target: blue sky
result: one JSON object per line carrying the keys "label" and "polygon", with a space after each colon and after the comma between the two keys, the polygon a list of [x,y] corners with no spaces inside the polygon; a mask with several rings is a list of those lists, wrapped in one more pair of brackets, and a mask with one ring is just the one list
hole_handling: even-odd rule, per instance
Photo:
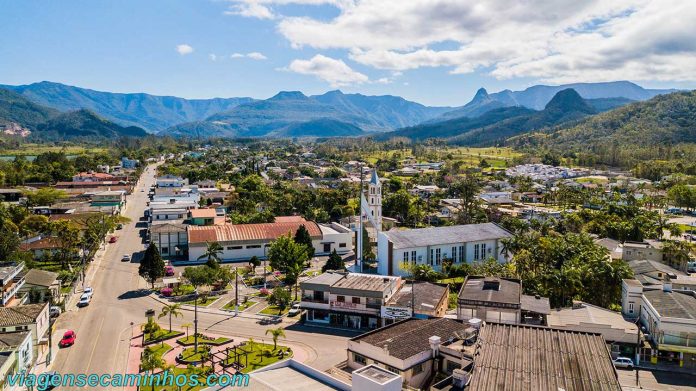
{"label": "blue sky", "polygon": [[281,90],[299,90],[311,95],[334,89],[371,95],[393,94],[429,105],[462,105],[482,86],[493,92],[507,88],[515,90],[535,84],[629,79],[647,87],[696,88],[696,23],[695,9],[680,2],[642,0],[607,2],[589,0],[582,2],[560,0],[552,3],[532,0],[522,3],[503,0],[475,1],[451,0],[221,0],[17,1],[0,0],[0,84],[25,84],[46,80],[113,92],[140,92],[196,98],[243,96],[266,98]]}

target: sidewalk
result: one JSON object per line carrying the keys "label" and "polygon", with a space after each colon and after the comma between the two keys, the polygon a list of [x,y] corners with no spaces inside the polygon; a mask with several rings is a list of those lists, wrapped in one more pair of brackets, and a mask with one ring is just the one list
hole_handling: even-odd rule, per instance
{"label": "sidewalk", "polygon": [[[204,307],[199,306],[197,311],[203,313],[222,315],[226,316],[253,319],[260,320],[272,318],[278,318],[277,316],[269,315],[261,315],[254,313],[238,312],[236,316],[234,311],[230,311],[216,308]],[[150,296],[153,300],[165,305],[169,305],[173,303],[165,299],[160,298],[156,293],[151,293]],[[181,309],[187,311],[194,311],[194,305],[184,304],[186,305],[182,305]],[[228,302],[226,300],[222,306]],[[218,301],[224,301],[222,299]]]}

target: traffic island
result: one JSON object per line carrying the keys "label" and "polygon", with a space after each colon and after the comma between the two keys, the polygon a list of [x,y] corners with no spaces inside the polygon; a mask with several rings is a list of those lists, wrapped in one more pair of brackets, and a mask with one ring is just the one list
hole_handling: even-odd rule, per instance
{"label": "traffic island", "polygon": [[[233,342],[233,339],[222,337],[213,338],[199,333],[198,336],[198,344],[216,346],[220,346],[228,343]],[[177,343],[184,346],[190,346],[195,345],[195,339],[194,334],[186,337],[178,339]]]}
{"label": "traffic island", "polygon": [[223,351],[227,358],[220,364],[226,368],[233,368],[242,373],[247,373],[293,356],[292,349],[286,346],[278,345],[275,349],[273,344],[268,344],[250,341],[228,348]]}
{"label": "traffic island", "polygon": [[204,361],[210,360],[211,354],[211,346],[207,345],[200,345],[197,349],[194,347],[187,348],[182,351],[176,358],[176,362],[180,364],[187,365],[197,365]]}

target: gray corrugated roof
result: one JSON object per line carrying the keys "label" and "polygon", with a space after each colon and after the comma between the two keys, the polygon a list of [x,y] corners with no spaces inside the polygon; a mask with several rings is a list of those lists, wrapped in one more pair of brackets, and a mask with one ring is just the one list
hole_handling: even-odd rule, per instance
{"label": "gray corrugated roof", "polygon": [[424,314],[434,316],[438,305],[448,291],[448,287],[427,282],[417,281],[412,283],[406,283],[389,301],[387,305],[401,307],[411,307],[412,299],[415,309],[415,313],[420,314]]}
{"label": "gray corrugated roof", "polygon": [[570,391],[617,391],[621,390],[610,355],[604,340],[599,334],[594,334],[559,330],[548,328],[487,323],[481,330],[476,353],[473,375],[468,389],[480,391],[516,391],[520,390],[549,391],[565,390]]}
{"label": "gray corrugated roof", "polygon": [[0,334],[0,349],[7,348],[14,348],[19,346],[25,341],[27,337],[30,333],[29,331],[25,331],[21,332],[16,332],[4,333]]}
{"label": "gray corrugated roof", "polygon": [[689,292],[681,292],[677,291],[669,292],[665,292],[662,290],[646,290],[642,293],[659,314],[663,317],[669,317],[691,319],[696,319],[696,297],[692,296]]}
{"label": "gray corrugated roof", "polygon": [[[522,288],[520,280],[512,279],[490,277],[468,276],[461,289],[458,296],[459,301],[464,300],[481,301],[495,303],[520,304]],[[484,289],[484,287],[498,282],[498,289]]]}
{"label": "gray corrugated roof", "polygon": [[476,224],[404,230],[391,230],[384,233],[394,245],[394,249],[421,247],[454,243],[480,241],[499,239],[513,236],[509,232],[498,226],[493,223],[485,223],[483,224]]}
{"label": "gray corrugated roof", "polygon": [[57,281],[58,273],[51,272],[38,269],[30,269],[25,276],[25,280],[27,284],[46,287],[50,287],[53,283]]}

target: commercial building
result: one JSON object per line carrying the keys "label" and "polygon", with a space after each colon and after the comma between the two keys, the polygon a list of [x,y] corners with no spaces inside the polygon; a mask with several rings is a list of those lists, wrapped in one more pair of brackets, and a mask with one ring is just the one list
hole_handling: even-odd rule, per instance
{"label": "commercial building", "polygon": [[661,286],[644,286],[639,280],[622,280],[622,314],[631,319],[637,319],[645,331],[645,338],[651,346],[641,349],[638,359],[643,362],[696,369],[696,292],[689,290],[672,290],[672,284],[666,279]]}
{"label": "commercial building", "polygon": [[163,258],[186,258],[188,254],[188,240],[187,225],[183,223],[183,220],[174,220],[172,221],[156,221],[151,224],[149,230],[150,240],[158,249]]}
{"label": "commercial building", "polygon": [[172,175],[164,175],[156,178],[156,186],[159,188],[164,188],[169,187],[180,188],[188,184],[188,179],[184,179],[184,178]]}
{"label": "commercial building", "polygon": [[530,324],[545,325],[547,315],[551,312],[548,298],[526,295],[522,294],[522,283],[519,279],[490,277],[468,276],[462,285],[457,302],[457,318],[466,321],[477,318],[489,322],[513,324]]}
{"label": "commercial building", "polygon": [[0,265],[0,284],[2,287],[2,291],[0,294],[0,305],[3,307],[14,305],[21,303],[23,300],[20,294],[20,289],[25,285],[24,270],[24,263],[5,263]]}
{"label": "commercial building", "polygon": [[309,233],[315,250],[315,255],[329,255],[334,249],[339,254],[346,254],[351,250],[352,236],[349,229],[336,223],[326,224],[318,224],[298,216],[287,216],[283,217],[277,217],[273,223],[250,224],[226,224],[207,226],[188,226],[188,236],[189,262],[195,262],[206,251],[208,242],[218,242],[223,248],[221,259],[228,262],[246,261],[255,256],[262,259],[266,257],[270,243],[283,235],[289,235],[294,236],[300,226],[305,226]]}
{"label": "commercial building", "polygon": [[510,233],[493,223],[475,224],[405,230],[392,230],[378,233],[378,269],[380,274],[387,275],[398,275],[403,276],[409,273],[404,264],[426,264],[432,266],[434,270],[441,272],[443,260],[450,259],[454,264],[469,263],[492,258],[502,263],[507,260],[500,243],[502,239],[511,237]]}
{"label": "commercial building", "polygon": [[91,205],[99,207],[104,206],[109,206],[119,208],[125,204],[126,200],[126,192],[123,190],[110,190],[108,191],[103,191],[95,193],[91,195]]}

